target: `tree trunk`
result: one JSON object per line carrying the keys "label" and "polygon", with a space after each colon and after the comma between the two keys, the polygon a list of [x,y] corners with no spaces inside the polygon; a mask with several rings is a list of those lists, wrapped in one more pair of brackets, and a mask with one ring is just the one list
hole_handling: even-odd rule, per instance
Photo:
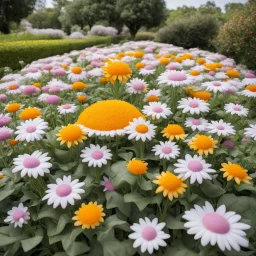
{"label": "tree trunk", "polygon": [[0,26],[0,31],[5,34],[9,34],[10,32],[10,27],[8,22],[2,22],[2,24]]}
{"label": "tree trunk", "polygon": [[135,39],[137,31],[133,30],[130,29],[131,40],[134,41],[135,41]]}

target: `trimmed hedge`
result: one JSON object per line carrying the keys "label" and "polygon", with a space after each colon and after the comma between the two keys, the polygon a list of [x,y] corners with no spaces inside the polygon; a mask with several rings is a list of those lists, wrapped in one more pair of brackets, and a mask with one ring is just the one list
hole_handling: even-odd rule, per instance
{"label": "trimmed hedge", "polygon": [[124,39],[122,36],[108,37],[91,36],[84,39],[74,39],[52,40],[37,40],[12,42],[4,43],[0,43],[0,67],[9,67],[13,69],[20,69],[19,61],[23,61],[27,64],[35,60],[51,56],[63,54],[69,52],[73,50],[79,50],[96,45],[108,45],[113,43],[117,43]]}

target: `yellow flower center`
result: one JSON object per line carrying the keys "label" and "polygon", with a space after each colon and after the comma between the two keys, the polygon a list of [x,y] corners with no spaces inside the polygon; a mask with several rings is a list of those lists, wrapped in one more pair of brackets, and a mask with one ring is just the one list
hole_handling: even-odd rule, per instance
{"label": "yellow flower center", "polygon": [[204,64],[206,62],[205,59],[199,58],[196,60],[196,63],[200,64]]}
{"label": "yellow flower center", "polygon": [[144,64],[140,62],[139,62],[135,65],[136,69],[140,69],[145,67],[145,64]]}
{"label": "yellow flower center", "polygon": [[177,135],[184,134],[184,130],[183,129],[180,125],[174,124],[169,124],[164,130],[164,132],[170,135]]}
{"label": "yellow flower center", "polygon": [[180,179],[175,175],[170,172],[168,172],[167,170],[166,175],[165,175],[161,177],[160,185],[166,189],[166,190],[171,191],[176,191],[176,189],[177,189],[181,186],[182,180],[183,179]]}
{"label": "yellow flower center", "polygon": [[190,96],[201,99],[207,101],[211,98],[212,94],[208,92],[202,91],[197,91],[193,92],[194,91],[190,92]]}
{"label": "yellow flower center", "polygon": [[198,136],[197,136],[194,142],[195,146],[199,149],[206,149],[213,148],[214,146],[214,144],[211,138],[205,135],[200,135]]}
{"label": "yellow flower center", "polygon": [[116,100],[108,100],[104,101],[101,101],[93,104],[84,110],[80,115],[77,122],[79,124],[81,124],[90,129],[101,131],[109,131],[123,129],[135,118],[143,117],[142,113],[134,106],[124,101]]}
{"label": "yellow flower center", "polygon": [[72,89],[84,89],[88,88],[88,85],[84,84],[86,83],[80,82],[74,82],[72,85]]}
{"label": "yellow flower center", "polygon": [[79,210],[78,214],[79,220],[82,224],[92,225],[96,224],[100,221],[101,217],[101,210],[98,205],[93,204],[89,204],[84,206],[80,209]]}
{"label": "yellow flower center", "polygon": [[143,134],[147,132],[149,131],[147,130],[149,130],[147,125],[143,124],[139,124],[136,128],[136,131],[139,133],[143,133]]}
{"label": "yellow flower center", "polygon": [[14,139],[11,139],[8,143],[10,146],[14,146],[18,144],[20,142]]}
{"label": "yellow flower center", "polygon": [[252,92],[256,92],[256,85],[249,85],[244,89],[251,91]]}
{"label": "yellow flower center", "polygon": [[170,59],[168,58],[161,58],[160,61],[160,63],[164,65],[168,65],[170,63]]}
{"label": "yellow flower center", "polygon": [[229,164],[228,164],[225,168],[227,172],[231,175],[240,179],[242,179],[246,177],[247,175],[246,170],[244,170],[241,166],[237,164],[231,164],[233,163]]}
{"label": "yellow flower center", "polygon": [[42,88],[41,87],[40,83],[35,83],[32,85],[38,88]]}
{"label": "yellow flower center", "polygon": [[81,71],[83,71],[81,67],[76,67],[78,66],[74,67],[71,69],[71,72],[75,74],[79,74],[83,72]]}
{"label": "yellow flower center", "polygon": [[77,97],[77,101],[78,100],[82,102],[86,100],[86,96],[84,95],[78,95]]}
{"label": "yellow flower center", "polygon": [[12,113],[13,112],[18,112],[16,111],[20,110],[21,105],[17,103],[12,103],[8,105],[7,104],[6,109],[7,111]]}
{"label": "yellow flower center", "polygon": [[195,76],[196,76],[200,75],[200,71],[196,70],[192,70],[190,73],[190,75]]}
{"label": "yellow flower center", "polygon": [[234,70],[229,70],[225,72],[227,73],[226,74],[231,77],[240,77],[240,73]]}
{"label": "yellow flower center", "polygon": [[79,126],[71,124],[69,124],[69,125],[61,129],[59,133],[63,140],[67,141],[71,141],[72,142],[77,140],[81,138],[83,134],[81,128]]}
{"label": "yellow flower center", "polygon": [[134,159],[130,161],[129,161],[127,165],[128,170],[133,174],[138,175],[146,173],[148,168],[147,167],[147,163],[143,162],[145,161],[139,160]]}
{"label": "yellow flower center", "polygon": [[41,116],[41,110],[36,108],[30,108],[30,107],[25,109],[20,113],[19,118],[22,120],[34,119],[40,116]]}
{"label": "yellow flower center", "polygon": [[155,95],[152,95],[148,96],[148,100],[147,98],[148,102],[155,102],[159,101],[159,97]]}
{"label": "yellow flower center", "polygon": [[109,62],[106,68],[107,73],[111,74],[109,75],[115,75],[117,76],[122,75],[120,76],[124,75],[128,75],[131,74],[131,70],[128,64],[123,62],[117,61],[119,62]]}
{"label": "yellow flower center", "polygon": [[144,56],[144,53],[140,51],[138,51],[134,53],[134,57],[136,58],[140,58]]}

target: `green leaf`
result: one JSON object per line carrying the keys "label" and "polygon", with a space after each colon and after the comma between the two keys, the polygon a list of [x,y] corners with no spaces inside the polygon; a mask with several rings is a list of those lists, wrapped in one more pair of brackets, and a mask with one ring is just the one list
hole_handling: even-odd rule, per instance
{"label": "green leaf", "polygon": [[8,236],[0,235],[0,246],[4,246],[15,243],[15,242],[20,241],[27,238],[29,237],[27,235],[23,235],[14,237]]}
{"label": "green leaf", "polygon": [[183,222],[179,219],[181,219],[181,216],[175,218],[171,216],[168,216],[166,220],[165,220],[167,228],[173,230],[185,229],[184,226],[184,222]]}
{"label": "green leaf", "polygon": [[122,158],[127,161],[127,162],[131,160],[133,156],[133,153],[131,152],[127,152],[123,153],[119,153],[118,155]]}
{"label": "green leaf", "polygon": [[256,187],[254,187],[254,186],[250,184],[243,183],[239,185],[236,185],[235,187],[238,192],[246,190],[253,192],[251,193],[256,193]]}
{"label": "green leaf", "polygon": [[219,197],[219,196],[223,195],[226,191],[219,186],[214,184],[210,181],[208,180],[204,180],[202,184],[201,183],[200,188],[205,195],[211,198]]}
{"label": "green leaf", "polygon": [[58,211],[50,207],[47,207],[46,205],[45,209],[40,211],[40,213],[39,213],[37,218],[38,220],[44,218],[49,218],[53,219],[58,220],[60,216],[58,212],[56,212]]}
{"label": "green leaf", "polygon": [[186,247],[181,243],[178,246],[172,245],[172,247],[168,247],[163,255],[164,256],[168,256],[172,255],[179,256],[199,256],[199,254],[191,250]]}
{"label": "green leaf", "polygon": [[57,141],[57,137],[56,135],[60,129],[60,127],[56,127],[55,129],[47,133],[46,132],[46,137],[49,143],[56,148],[60,147],[60,143]]}
{"label": "green leaf", "polygon": [[116,207],[124,214],[128,217],[130,216],[131,209],[131,205],[124,202],[124,196],[114,191],[109,191],[105,194],[106,196],[107,203],[106,208],[109,209],[116,208]]}
{"label": "green leaf", "polygon": [[113,256],[122,255],[122,256],[126,255],[126,252],[124,247],[123,247],[121,242],[116,239],[111,239],[113,240],[106,240],[103,242],[101,244],[103,248],[103,255],[106,256]]}
{"label": "green leaf", "polygon": [[11,189],[13,190],[4,190],[0,191],[0,201],[4,200],[6,198],[12,194],[15,190],[16,189]]}
{"label": "green leaf", "polygon": [[124,197],[124,201],[128,203],[131,203],[132,202],[136,204],[140,211],[143,211],[147,206],[149,204],[152,202],[152,198],[145,197],[140,194],[136,193],[129,193],[131,194],[126,194]]}
{"label": "green leaf", "polygon": [[22,249],[23,247],[24,252],[28,252],[29,251],[35,247],[40,243],[41,243],[41,242],[43,238],[43,231],[42,229],[37,231],[35,237],[29,238],[21,241]]}
{"label": "green leaf", "polygon": [[131,185],[135,184],[136,180],[137,180],[137,176],[131,174],[128,170],[126,166],[126,162],[124,161],[120,161],[115,163],[111,166],[112,176],[112,181],[114,186],[117,187],[124,183],[128,183]]}
{"label": "green leaf", "polygon": [[147,180],[142,176],[141,175],[137,181],[137,183],[142,190],[147,191],[151,191],[152,189],[152,182],[151,180]]}
{"label": "green leaf", "polygon": [[72,221],[70,217],[69,218],[68,214],[62,214],[59,219],[58,222],[58,223],[55,230],[51,230],[51,231],[50,233],[50,229],[48,235],[51,236],[60,234],[64,229],[67,223],[71,223]]}
{"label": "green leaf", "polygon": [[75,162],[71,162],[64,164],[59,163],[55,162],[54,161],[54,165],[56,165],[63,171],[67,171],[71,170],[74,166],[76,166],[77,163]]}

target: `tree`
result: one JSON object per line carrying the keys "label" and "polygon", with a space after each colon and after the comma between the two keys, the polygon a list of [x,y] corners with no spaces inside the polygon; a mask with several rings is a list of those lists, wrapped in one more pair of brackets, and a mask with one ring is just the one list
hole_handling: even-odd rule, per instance
{"label": "tree", "polygon": [[179,19],[188,18],[196,14],[197,13],[197,9],[195,7],[181,6],[183,7],[179,7],[175,10],[170,10],[169,12],[169,16],[166,22],[168,24],[173,22]]}
{"label": "tree", "polygon": [[235,14],[237,12],[242,9],[243,9],[244,5],[245,4],[239,3],[229,3],[225,5],[225,9],[226,13],[225,16],[226,20],[230,20]]}
{"label": "tree", "polygon": [[141,1],[135,0],[117,0],[117,7],[116,5],[117,10],[120,14],[120,17],[124,24],[129,28],[132,40],[134,40],[137,32],[143,25],[147,28],[154,27],[160,25],[163,20],[164,20],[166,15],[165,11],[166,7],[164,0],[139,0]]}
{"label": "tree", "polygon": [[31,23],[34,28],[40,28],[38,29],[47,28],[54,28],[58,29],[61,28],[61,24],[58,18],[60,14],[59,10],[55,8],[48,8],[44,9],[38,10],[34,12],[27,17],[27,20]]}
{"label": "tree", "polygon": [[1,32],[6,34],[10,33],[10,23],[13,22],[20,23],[21,19],[26,17],[34,10],[36,2],[36,0],[18,0],[20,1],[14,0],[1,0],[0,3],[0,30]]}

